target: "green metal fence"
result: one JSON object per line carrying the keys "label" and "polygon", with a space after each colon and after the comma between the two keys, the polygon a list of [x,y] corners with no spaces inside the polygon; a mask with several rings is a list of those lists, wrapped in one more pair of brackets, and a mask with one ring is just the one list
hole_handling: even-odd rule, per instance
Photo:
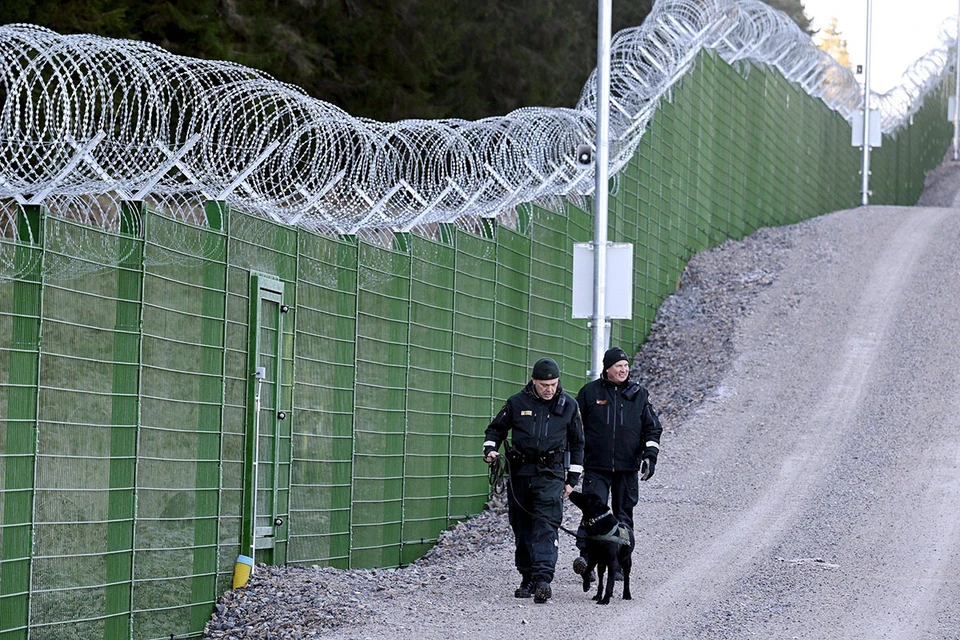
{"label": "green metal fence", "polygon": [[[205,226],[192,225],[130,203],[118,212],[119,234],[47,215],[41,207],[21,206],[19,237],[0,240],[9,276],[0,283],[0,554],[0,639],[160,638],[198,636],[219,594],[229,588],[236,557],[253,547],[257,561],[345,567],[403,566],[425,553],[443,529],[481,510],[487,497],[486,470],[479,455],[483,431],[502,401],[526,381],[532,360],[548,353],[561,362],[564,386],[574,393],[584,381],[590,354],[586,321],[571,319],[572,246],[592,236],[591,214],[570,203],[562,213],[528,205],[517,208],[515,227],[479,220],[476,232],[441,224],[434,235],[397,233],[390,248],[348,237],[332,238],[277,224],[208,202]],[[634,320],[614,322],[612,341],[632,350],[643,341],[658,307],[693,254],[764,226],[790,223],[859,203],[859,151],[849,145],[850,127],[841,117],[761,65],[736,69],[705,53],[660,109],[630,165],[614,180],[610,240],[635,242]],[[949,82],[930,95],[912,124],[874,152],[873,202],[910,204],[920,195],[925,172],[938,164],[952,133],[945,116]]]}

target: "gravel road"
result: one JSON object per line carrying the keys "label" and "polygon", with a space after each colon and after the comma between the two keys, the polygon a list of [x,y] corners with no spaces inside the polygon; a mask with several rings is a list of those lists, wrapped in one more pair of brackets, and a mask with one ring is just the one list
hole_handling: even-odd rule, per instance
{"label": "gravel road", "polygon": [[[621,600],[619,585],[609,606],[597,606],[582,591],[572,569],[573,539],[562,534],[553,599],[543,606],[512,597],[519,578],[512,566],[512,538],[501,508],[495,508],[445,534],[435,550],[410,567],[395,570],[345,571],[316,568],[260,568],[248,588],[226,594],[208,627],[208,638],[328,638],[332,640],[446,640],[452,638],[618,640],[795,639],[818,640],[960,640],[960,366],[960,260],[956,257],[960,230],[960,169],[948,163],[930,175],[918,207],[861,206],[781,229],[767,229],[694,258],[678,292],[663,305],[650,339],[640,352],[633,372],[647,385],[664,421],[663,451],[654,478],[641,486],[631,602]],[[579,514],[568,502],[565,519],[573,527]]]}

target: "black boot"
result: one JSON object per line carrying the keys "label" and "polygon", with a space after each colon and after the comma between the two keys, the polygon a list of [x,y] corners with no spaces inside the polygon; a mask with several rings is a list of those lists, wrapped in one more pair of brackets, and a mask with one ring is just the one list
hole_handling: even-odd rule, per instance
{"label": "black boot", "polygon": [[533,597],[533,586],[529,576],[523,576],[520,586],[515,591],[515,598],[529,598]]}
{"label": "black boot", "polygon": [[579,575],[583,575],[586,570],[588,566],[587,559],[581,555],[581,556],[576,558],[573,562],[573,569],[575,573]]}
{"label": "black boot", "polygon": [[596,574],[592,569],[588,575],[587,570],[589,566],[587,559],[581,555],[573,561],[573,568],[574,572],[582,577],[584,585],[584,591],[588,590],[590,584],[596,580]]}
{"label": "black boot", "polygon": [[546,603],[552,596],[552,591],[550,583],[541,581],[537,583],[534,593],[534,602],[538,604]]}

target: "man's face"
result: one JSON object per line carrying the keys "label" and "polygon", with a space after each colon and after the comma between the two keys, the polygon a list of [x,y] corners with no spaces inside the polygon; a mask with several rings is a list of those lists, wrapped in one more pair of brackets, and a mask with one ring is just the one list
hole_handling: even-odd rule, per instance
{"label": "man's face", "polygon": [[559,379],[547,380],[532,379],[536,391],[540,398],[544,400],[551,400],[556,393],[559,385]]}
{"label": "man's face", "polygon": [[606,373],[608,380],[618,384],[623,382],[628,378],[630,369],[628,361],[624,360],[621,360],[607,369]]}

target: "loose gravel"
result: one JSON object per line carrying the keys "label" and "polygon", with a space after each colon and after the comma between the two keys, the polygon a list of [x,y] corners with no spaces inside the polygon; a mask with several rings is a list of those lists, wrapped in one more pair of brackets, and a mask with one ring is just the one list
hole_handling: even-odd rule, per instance
{"label": "loose gravel", "polygon": [[[420,640],[482,634],[487,620],[507,617],[512,623],[511,637],[584,637],[579,631],[557,632],[571,625],[571,618],[591,613],[568,565],[574,554],[572,540],[563,538],[553,601],[540,607],[512,598],[512,591],[519,578],[512,566],[513,543],[502,500],[495,498],[483,513],[440,534],[436,547],[407,568],[340,570],[320,566],[258,567],[247,586],[222,595],[205,630],[204,638],[227,640],[321,638],[348,640],[400,638],[413,633]],[[685,465],[684,459],[699,455],[693,448],[671,451],[671,442],[697,423],[692,418],[711,400],[723,395],[722,382],[732,368],[737,330],[753,314],[756,297],[776,282],[786,264],[827,264],[839,248],[829,238],[830,228],[819,218],[786,227],[761,229],[741,241],[731,241],[694,257],[685,269],[678,290],[661,305],[648,339],[635,356],[631,374],[647,387],[664,425],[664,465]],[[921,203],[928,207],[952,207],[960,185],[960,167],[947,162],[929,175]],[[823,572],[837,569],[829,559],[810,557],[781,557],[775,571],[801,572],[807,581],[818,581]],[[735,604],[698,624],[719,629],[738,613]],[[805,292],[801,286],[783,300],[786,309],[801,304]],[[575,528],[580,513],[567,505],[564,524]],[[676,487],[664,486],[655,499],[668,502]],[[644,559],[640,556],[637,580],[641,580]],[[621,606],[618,587],[612,607]],[[634,582],[634,600],[643,590]],[[757,607],[757,602],[740,602],[743,607]],[[638,532],[638,549],[646,543]],[[489,637],[507,637],[501,630]]]}

